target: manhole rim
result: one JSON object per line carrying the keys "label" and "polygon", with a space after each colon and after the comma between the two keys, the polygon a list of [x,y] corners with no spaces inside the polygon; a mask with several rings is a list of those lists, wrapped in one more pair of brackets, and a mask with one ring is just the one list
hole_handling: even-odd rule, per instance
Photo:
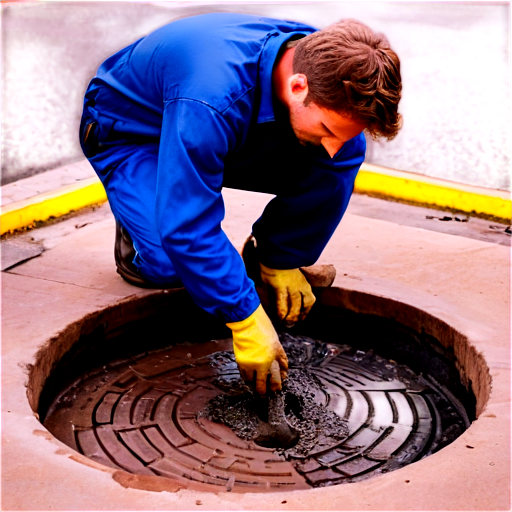
{"label": "manhole rim", "polygon": [[[388,297],[345,288],[335,287],[317,291],[318,301],[322,304],[350,310],[355,312],[391,318],[419,332],[418,325],[428,334],[440,340],[439,333],[450,332],[447,347],[458,345],[466,360],[474,358],[467,374],[465,365],[459,361],[458,369],[462,379],[467,379],[471,382],[476,401],[475,422],[485,408],[490,396],[492,381],[489,368],[485,360],[467,335],[444,320],[422,308]],[[181,290],[159,291],[136,297],[132,296],[94,311],[69,324],[56,335],[44,342],[36,354],[34,364],[29,367],[27,387],[27,394],[30,406],[37,416],[40,395],[49,376],[60,359],[79,339],[82,335],[92,332],[99,324],[108,324],[111,330],[124,323],[122,319],[128,317],[132,320],[137,320],[154,314],[160,309],[168,306],[182,294],[187,292]],[[166,487],[161,483],[162,477],[146,477],[107,467],[90,460],[94,466],[98,465],[105,471],[112,473],[114,479],[124,485],[137,488]],[[209,488],[208,484],[198,484],[191,482],[185,486],[192,491],[217,492],[227,492],[217,489]],[[66,445],[62,444],[70,454],[89,460],[82,456]],[[171,480],[170,489],[177,485],[181,489],[185,489]],[[472,372],[477,366],[480,371],[476,377]],[[156,484],[148,486],[148,478]],[[428,326],[433,329],[424,329]]]}

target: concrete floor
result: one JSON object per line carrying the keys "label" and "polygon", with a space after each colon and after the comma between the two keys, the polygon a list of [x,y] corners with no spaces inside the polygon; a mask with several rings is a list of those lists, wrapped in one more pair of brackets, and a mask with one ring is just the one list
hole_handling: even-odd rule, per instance
{"label": "concrete floor", "polygon": [[[115,478],[112,470],[85,459],[52,437],[41,424],[29,405],[26,394],[27,375],[38,351],[52,346],[67,326],[98,310],[129,300],[163,292],[137,289],[124,282],[114,271],[113,250],[114,223],[106,205],[23,235],[45,244],[43,254],[2,273],[2,510],[366,510],[510,510],[510,250],[507,246],[466,236],[463,232],[451,234],[397,222],[384,203],[360,204],[354,201],[319,262],[334,264],[338,270],[335,286],[353,292],[365,292],[416,307],[443,321],[469,340],[468,347],[483,358],[491,377],[490,397],[474,424],[452,444],[432,456],[394,472],[359,483],[310,490],[261,495],[199,492],[156,485],[152,491],[128,479]],[[227,213],[223,229],[239,249],[268,198],[262,194],[225,190]],[[414,218],[404,206],[401,218]],[[370,210],[373,218],[363,215]]]}

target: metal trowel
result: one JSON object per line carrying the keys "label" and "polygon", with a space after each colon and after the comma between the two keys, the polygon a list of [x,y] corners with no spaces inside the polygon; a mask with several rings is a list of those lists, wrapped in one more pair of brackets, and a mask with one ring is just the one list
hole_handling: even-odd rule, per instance
{"label": "metal trowel", "polygon": [[293,446],[298,442],[299,436],[298,432],[290,426],[286,420],[285,413],[285,405],[284,394],[281,392],[271,392],[268,397],[255,397],[255,406],[259,421],[258,428],[258,435],[252,440],[260,446],[271,448],[289,448]]}

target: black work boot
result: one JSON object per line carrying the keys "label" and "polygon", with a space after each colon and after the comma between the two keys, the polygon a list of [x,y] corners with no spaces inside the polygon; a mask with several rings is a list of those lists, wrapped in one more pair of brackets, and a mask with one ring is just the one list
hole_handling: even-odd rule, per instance
{"label": "black work boot", "polygon": [[114,253],[117,268],[117,272],[125,280],[131,284],[142,288],[161,289],[181,288],[183,286],[181,282],[171,285],[162,285],[150,282],[144,278],[133,263],[136,253],[130,236],[116,218],[116,231]]}
{"label": "black work boot", "polygon": [[121,275],[127,282],[136,286],[146,288],[154,288],[155,286],[143,278],[138,270],[132,262],[136,254],[131,237],[116,218],[116,230],[114,254],[117,268],[117,273]]}

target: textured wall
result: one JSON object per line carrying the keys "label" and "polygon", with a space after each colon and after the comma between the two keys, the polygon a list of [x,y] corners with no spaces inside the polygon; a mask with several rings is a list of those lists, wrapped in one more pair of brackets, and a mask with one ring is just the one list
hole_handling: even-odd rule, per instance
{"label": "textured wall", "polygon": [[152,30],[174,19],[203,12],[222,11],[245,12],[305,21],[320,28],[342,17],[357,18],[387,35],[401,59],[404,88],[401,109],[404,116],[404,129],[393,142],[370,142],[367,162],[491,188],[510,189],[511,113],[509,43],[509,2],[476,3],[372,2],[188,2],[129,2],[34,2],[4,5],[2,9],[3,102],[2,125],[2,180],[6,183],[82,158],[77,138],[82,96],[88,82],[103,59]]}

